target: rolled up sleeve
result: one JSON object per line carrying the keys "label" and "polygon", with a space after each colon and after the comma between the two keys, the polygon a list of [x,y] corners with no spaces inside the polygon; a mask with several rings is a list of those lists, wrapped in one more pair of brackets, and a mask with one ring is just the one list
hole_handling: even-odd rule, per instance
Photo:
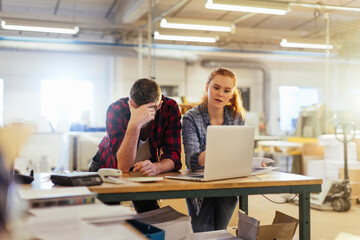
{"label": "rolled up sleeve", "polygon": [[199,154],[205,150],[205,147],[201,145],[201,139],[199,135],[198,127],[194,118],[190,115],[186,115],[183,117],[182,124],[182,136],[183,140],[186,163],[187,167],[192,170],[196,170],[203,169],[203,167],[199,166],[198,162]]}

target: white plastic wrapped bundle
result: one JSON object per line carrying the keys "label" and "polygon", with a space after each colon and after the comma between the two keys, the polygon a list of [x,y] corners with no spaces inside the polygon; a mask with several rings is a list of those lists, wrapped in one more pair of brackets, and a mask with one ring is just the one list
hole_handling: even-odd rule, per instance
{"label": "white plastic wrapped bundle", "polygon": [[[335,162],[339,163],[344,164],[344,144],[338,140],[336,139],[335,135],[331,134],[333,135],[323,135],[319,136],[318,140],[319,140],[318,144],[324,146],[324,160],[327,162]],[[347,147],[347,155],[348,163],[355,163],[357,162],[357,158],[356,145],[354,142],[348,142]]]}
{"label": "white plastic wrapped bundle", "polygon": [[[345,168],[344,167],[344,163],[337,162],[333,162],[327,161],[329,162],[325,162],[325,180],[330,180],[339,179],[340,168],[341,169]],[[351,162],[349,163],[348,164],[348,168],[360,168],[360,162]]]}

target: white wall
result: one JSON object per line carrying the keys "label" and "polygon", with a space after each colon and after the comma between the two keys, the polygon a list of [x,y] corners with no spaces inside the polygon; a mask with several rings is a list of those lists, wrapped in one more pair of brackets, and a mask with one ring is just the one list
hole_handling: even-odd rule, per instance
{"label": "white wall", "polygon": [[[138,58],[122,57],[117,57],[115,61],[115,68],[113,88],[113,102],[119,98],[129,96],[130,89],[134,82],[139,78],[138,73]],[[157,82],[161,85],[177,85],[179,88],[179,94],[180,96],[184,95],[185,87],[185,78],[186,80],[185,69],[186,65],[184,61],[164,59],[157,59],[154,61],[155,69],[155,78]],[[148,71],[147,59],[145,57],[143,60],[143,68],[142,70],[143,76],[140,77],[148,78],[150,77]]]}
{"label": "white wall", "polygon": [[[95,108],[92,124],[96,126],[104,126],[106,109],[111,102],[119,98],[127,96],[133,83],[138,77],[138,61],[136,57],[106,56],[85,54],[72,54],[40,52],[0,51],[0,78],[4,79],[5,98],[4,103],[4,116],[5,122],[21,119],[26,120],[34,120],[40,116],[40,82],[44,79],[56,79],[69,77],[76,80],[88,80],[94,83]],[[349,97],[349,92],[360,91],[360,84],[358,80],[360,64],[352,61],[332,62],[329,66],[329,72],[327,76],[325,61],[281,61],[257,60],[266,66],[270,74],[271,90],[269,134],[279,134],[278,127],[278,86],[298,86],[315,87],[319,89],[321,101],[326,104],[328,109],[335,111],[345,110],[352,111],[360,111],[360,100],[356,100],[358,94],[353,94]],[[169,85],[179,85],[179,96],[186,96],[189,102],[195,102],[201,99],[204,92],[206,79],[212,69],[202,67],[199,61],[188,64],[183,60],[155,59],[155,77],[160,84]],[[263,91],[262,87],[263,75],[261,71],[252,69],[232,68],[238,78],[238,86],[251,88],[251,100],[250,111],[255,112],[260,112],[264,109],[262,105]],[[144,56],[143,65],[143,77],[148,77],[147,60]]]}
{"label": "white wall", "polygon": [[[319,89],[320,94],[322,101],[326,102],[324,94],[328,87],[324,83],[326,78],[325,69],[325,62],[281,62],[265,61],[263,62],[270,74],[271,87],[270,91],[271,95],[270,112],[270,134],[279,134],[278,121],[279,110],[278,109],[278,86],[292,86],[315,87]],[[204,93],[206,80],[209,74],[213,69],[202,67],[200,61],[191,64],[187,64],[182,60],[157,59],[155,63],[156,80],[161,84],[169,84],[178,85],[180,89],[179,96],[185,95],[190,103],[199,101]],[[250,111],[255,112],[263,112],[263,74],[260,70],[239,68],[232,68],[238,79],[238,87],[250,87],[251,97]],[[116,99],[120,97],[127,96],[133,82],[138,78],[137,67],[137,58],[127,58],[117,57],[116,60],[114,90],[113,98]],[[147,77],[147,65],[145,58],[143,69],[144,77]],[[332,73],[339,67],[336,64],[332,69]]]}
{"label": "white wall", "polygon": [[[200,62],[197,63],[188,66],[187,89],[187,97],[190,102],[195,102],[200,100],[205,91],[205,85],[207,81],[210,72],[214,69],[210,68],[206,68],[201,66]],[[259,98],[255,97],[257,94],[262,92],[262,75],[259,70],[246,69],[240,68],[233,68],[232,71],[236,74],[238,81],[238,87],[250,87],[251,97],[251,105],[250,107],[251,111],[256,111],[261,109],[259,105],[261,101]]]}
{"label": "white wall", "polygon": [[339,68],[339,76],[338,81],[335,82],[334,87],[336,90],[332,97],[334,100],[333,105],[333,109],[337,111],[348,111],[360,113],[360,80],[359,82],[360,74],[360,63],[342,63]]}
{"label": "white wall", "polygon": [[[138,61],[136,57],[108,56],[102,55],[20,51],[0,51],[0,79],[4,79],[4,119],[6,124],[15,121],[36,121],[40,116],[40,96],[41,80],[48,79],[63,79],[92,81],[94,85],[94,111],[91,121],[92,127],[105,126],[106,110],[110,103],[122,97],[128,96],[131,86],[138,77]],[[353,61],[338,61],[329,63],[329,74],[326,74],[326,64],[324,60],[308,62],[257,60],[265,66],[270,76],[270,121],[268,127],[268,134],[276,135],[281,134],[278,125],[279,108],[278,93],[279,86],[293,86],[314,87],[319,89],[321,102],[326,104],[328,110],[335,111],[341,111],[360,112],[360,63]],[[189,102],[195,102],[200,100],[204,93],[206,80],[212,68],[202,67],[200,60],[189,63],[183,60],[165,59],[155,59],[155,76],[160,85],[177,85],[179,89],[179,96],[186,96]],[[32,161],[34,167],[45,156],[49,163],[49,167],[53,167],[60,155],[57,149],[61,148],[61,134],[54,134],[43,144],[34,138],[25,146],[20,157]],[[232,68],[238,78],[238,87],[249,87],[251,92],[250,108],[251,112],[263,112],[263,73],[259,70],[254,69]],[[143,77],[149,77],[146,56],[143,60]],[[40,135],[42,140],[48,136]]]}
{"label": "white wall", "polygon": [[279,127],[279,86],[289,86],[312,87],[319,89],[320,99],[321,103],[327,102],[323,95],[326,89],[325,79],[324,62],[267,62],[266,64],[269,68],[270,73],[271,77],[271,95],[270,114],[271,112],[270,120],[268,128],[270,132],[269,133],[274,135],[281,134]]}
{"label": "white wall", "polygon": [[[328,76],[326,73],[326,63],[324,59],[323,60],[307,61],[268,61],[270,60],[258,61],[265,65],[270,74],[271,87],[270,92],[270,111],[269,134],[281,134],[278,125],[278,119],[279,113],[278,90],[279,86],[291,86],[314,87],[319,90],[321,103],[325,103],[329,110],[334,110],[345,109],[354,110],[353,105],[349,105],[343,95],[348,92],[347,88],[353,88],[357,85],[360,90],[360,85],[357,81],[357,77],[359,71],[358,64],[353,64],[341,62],[334,62],[330,64]],[[207,78],[213,68],[208,68],[202,67],[200,61],[189,64],[182,60],[177,60],[159,59],[155,61],[156,77],[157,81],[161,84],[171,84],[178,85],[180,89],[179,96],[185,95],[189,102],[195,102],[200,100],[204,92]],[[250,87],[251,97],[250,111],[255,112],[263,112],[263,106],[262,101],[263,93],[263,73],[259,70],[254,69],[232,68],[238,79],[238,86],[243,87]],[[117,57],[116,60],[114,90],[113,98],[116,99],[120,97],[127,96],[132,83],[138,78],[136,58],[127,58]],[[147,78],[147,66],[146,59],[144,59],[143,74]],[[335,98],[340,94],[340,99]]]}
{"label": "white wall", "polygon": [[37,121],[40,117],[40,110],[41,80],[58,80],[65,79],[69,80],[90,81],[94,84],[94,112],[92,118],[92,126],[104,126],[106,108],[110,101],[110,85],[113,75],[113,57],[105,56],[82,54],[71,54],[40,52],[30,52],[0,51],[0,76],[4,81],[4,123],[9,123],[13,121]]}

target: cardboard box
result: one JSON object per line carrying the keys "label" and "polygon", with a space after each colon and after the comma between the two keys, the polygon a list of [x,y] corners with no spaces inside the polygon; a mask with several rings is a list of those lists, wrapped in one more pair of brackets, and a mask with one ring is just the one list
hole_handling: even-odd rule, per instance
{"label": "cardboard box", "polygon": [[[352,182],[360,182],[360,168],[348,168],[348,172],[349,180]],[[344,170],[345,169],[341,168],[339,170],[339,177],[340,179],[344,179]]]}
{"label": "cardboard box", "polygon": [[360,182],[350,182],[351,189],[352,193],[351,191],[351,196],[353,196],[359,198],[360,198]]}
{"label": "cardboard box", "polygon": [[303,166],[302,173],[304,175],[308,175],[308,162],[312,160],[319,160],[324,159],[324,147],[322,146],[320,146],[316,143],[304,143],[301,149],[302,163],[302,168]]}
{"label": "cardboard box", "polygon": [[324,158],[324,147],[322,146],[320,146],[316,143],[304,143],[301,149],[301,154],[304,156],[309,156],[307,155],[314,156],[318,156],[320,158]]}
{"label": "cardboard box", "polygon": [[360,204],[360,198],[358,197],[352,197],[350,198],[351,202],[352,207],[353,206],[359,204]]}
{"label": "cardboard box", "polygon": [[250,217],[241,211],[239,209],[239,220],[238,224],[237,237],[244,240],[270,240],[277,239],[288,240],[292,240],[299,222],[298,220],[290,216],[276,210],[274,221],[271,225],[264,225],[260,226],[260,221],[254,218]]}

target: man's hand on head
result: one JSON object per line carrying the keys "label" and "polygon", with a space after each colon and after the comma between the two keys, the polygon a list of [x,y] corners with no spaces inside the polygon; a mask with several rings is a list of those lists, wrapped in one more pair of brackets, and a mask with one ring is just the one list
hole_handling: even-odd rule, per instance
{"label": "man's hand on head", "polygon": [[136,106],[136,105],[133,101],[129,100],[129,104],[131,115],[129,124],[133,124],[137,127],[141,128],[142,127],[152,120],[154,120],[157,108],[157,104],[155,103],[150,103],[144,104],[140,106]]}
{"label": "man's hand on head", "polygon": [[143,175],[150,176],[154,176],[159,174],[159,170],[157,168],[155,164],[153,164],[150,160],[147,160],[143,161],[135,163],[133,171],[135,172],[138,171],[142,173]]}

